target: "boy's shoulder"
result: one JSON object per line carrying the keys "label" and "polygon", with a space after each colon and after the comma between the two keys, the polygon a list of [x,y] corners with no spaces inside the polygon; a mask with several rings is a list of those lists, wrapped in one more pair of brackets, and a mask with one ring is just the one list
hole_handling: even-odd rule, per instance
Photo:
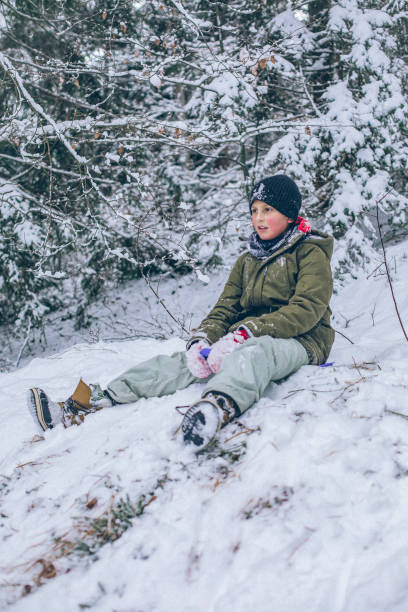
{"label": "boy's shoulder", "polygon": [[306,239],[309,240],[328,240],[332,242],[334,241],[333,237],[325,232],[313,229],[312,228],[310,232],[306,234]]}
{"label": "boy's shoulder", "polygon": [[312,248],[317,248],[323,251],[330,259],[333,253],[334,239],[331,235],[321,231],[312,229],[309,233],[305,235],[304,239],[299,241],[298,245],[297,245],[300,250],[308,251]]}
{"label": "boy's shoulder", "polygon": [[245,249],[244,251],[239,254],[234,263],[234,267],[238,266],[243,264],[244,260],[247,259],[248,256],[252,257],[248,249]]}

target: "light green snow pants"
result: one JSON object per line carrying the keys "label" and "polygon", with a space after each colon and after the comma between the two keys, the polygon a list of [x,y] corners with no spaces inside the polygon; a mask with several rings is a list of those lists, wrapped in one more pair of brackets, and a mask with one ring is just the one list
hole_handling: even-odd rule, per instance
{"label": "light green snow pants", "polygon": [[206,382],[202,396],[211,391],[223,392],[234,400],[242,413],[260,399],[269,382],[284,378],[309,362],[305,348],[295,339],[279,339],[268,336],[250,338],[225,357],[220,372],[205,379],[194,377],[186,366],[186,352],[177,352],[170,356],[158,355],[128,370],[108,384],[107,389],[112,398],[119,403],[130,403],[142,398],[157,397],[172,394],[177,390],[183,389],[194,382]]}

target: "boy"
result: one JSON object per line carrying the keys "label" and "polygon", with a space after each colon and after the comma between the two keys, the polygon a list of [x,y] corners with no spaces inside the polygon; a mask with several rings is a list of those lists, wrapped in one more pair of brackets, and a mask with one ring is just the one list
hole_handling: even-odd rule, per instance
{"label": "boy", "polygon": [[184,441],[195,446],[197,451],[207,447],[214,439],[219,428],[241,414],[260,398],[270,381],[282,379],[306,364],[320,364],[326,361],[334,339],[334,332],[330,325],[329,301],[332,293],[332,277],[330,262],[334,238],[317,231],[312,231],[308,222],[298,216],[302,197],[294,181],[287,176],[278,174],[264,179],[254,186],[250,200],[250,211],[254,230],[248,240],[247,249],[237,260],[221,295],[213,309],[193,332],[187,343],[186,351],[167,356],[159,355],[130,369],[109,383],[105,391],[98,384],[89,386],[81,381],[71,397],[64,402],[53,403],[41,389],[36,388],[29,390],[29,408],[37,425],[44,431],[61,422],[66,426],[80,423],[86,414],[106,406],[136,401],[140,398],[167,395],[198,381],[206,381],[202,397],[190,407],[183,418],[182,427]]}

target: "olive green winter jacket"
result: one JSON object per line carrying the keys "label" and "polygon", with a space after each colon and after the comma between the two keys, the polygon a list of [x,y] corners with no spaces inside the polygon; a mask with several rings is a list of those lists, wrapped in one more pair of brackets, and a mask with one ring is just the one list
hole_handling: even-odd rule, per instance
{"label": "olive green winter jacket", "polygon": [[187,348],[196,340],[204,338],[211,344],[227,333],[243,326],[255,337],[267,335],[278,338],[295,338],[304,346],[309,356],[310,364],[320,364],[326,361],[334,340],[334,331],[330,325],[331,311],[329,307],[333,284],[330,263],[333,247],[333,238],[324,233],[312,230],[309,235],[296,230],[289,241],[266,259],[259,259],[247,252],[243,253],[236,262],[221,295],[213,309],[194,332],[188,343]]}

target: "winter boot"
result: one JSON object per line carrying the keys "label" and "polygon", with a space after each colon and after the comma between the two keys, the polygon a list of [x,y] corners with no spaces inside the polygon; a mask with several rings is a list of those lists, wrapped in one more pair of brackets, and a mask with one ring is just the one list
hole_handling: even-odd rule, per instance
{"label": "winter boot", "polygon": [[202,451],[206,448],[214,441],[219,430],[233,419],[240,414],[239,408],[232,399],[220,393],[214,392],[209,392],[203,398],[192,404],[185,414],[181,426],[184,442],[187,444],[194,444],[196,452]]}
{"label": "winter boot", "polygon": [[218,406],[222,412],[222,420],[221,427],[223,427],[227,424],[233,419],[239,417],[241,413],[236,403],[233,399],[228,396],[224,394],[213,391],[208,393],[203,397],[211,399],[216,402]]}
{"label": "winter boot", "polygon": [[89,401],[92,407],[97,409],[107,407],[111,407],[117,403],[112,399],[106,390],[103,390],[101,386],[97,383],[95,384],[91,384],[89,385],[91,392],[90,400]]}
{"label": "winter boot", "polygon": [[112,406],[113,402],[106,396],[101,388],[98,384],[89,386],[81,379],[72,395],[66,401],[60,402],[53,402],[41,388],[31,388],[28,393],[28,407],[30,412],[37,427],[41,431],[54,428],[58,424],[62,423],[65,428],[75,424],[78,425],[82,423],[86,415],[107,406]]}

